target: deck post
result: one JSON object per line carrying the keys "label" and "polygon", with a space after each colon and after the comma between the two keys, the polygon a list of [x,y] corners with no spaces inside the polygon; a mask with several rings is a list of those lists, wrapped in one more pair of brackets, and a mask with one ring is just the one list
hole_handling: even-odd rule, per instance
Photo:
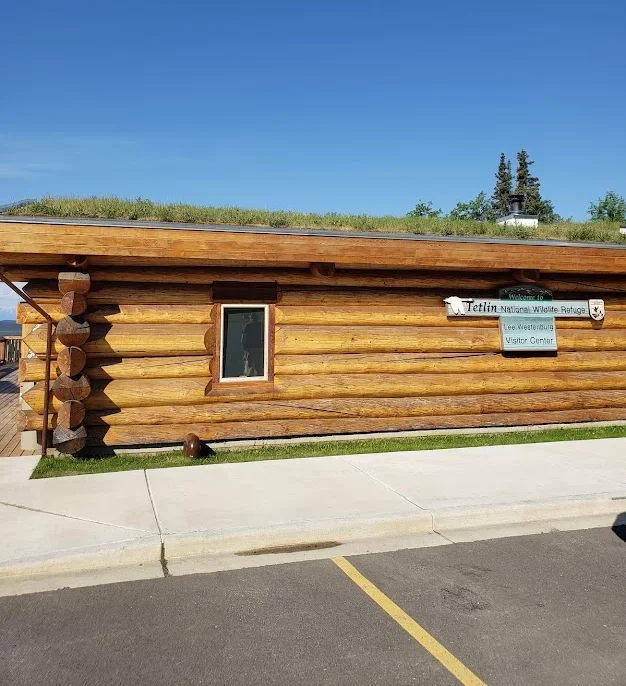
{"label": "deck post", "polygon": [[47,325],[45,364],[44,391],[43,425],[42,438],[42,457],[46,457],[47,453],[48,441],[49,405],[51,360],[54,319],[44,310],[29,296],[21,289],[4,276],[2,267],[0,265],[0,280],[29,304],[46,319]]}

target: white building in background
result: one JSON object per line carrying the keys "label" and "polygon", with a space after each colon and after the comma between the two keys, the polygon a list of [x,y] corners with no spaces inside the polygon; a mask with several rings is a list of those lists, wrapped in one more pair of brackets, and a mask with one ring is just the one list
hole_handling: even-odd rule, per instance
{"label": "white building in background", "polygon": [[505,225],[520,226],[534,228],[538,228],[538,216],[523,213],[523,205],[525,196],[522,194],[511,194],[509,197],[509,214],[496,220],[496,224]]}

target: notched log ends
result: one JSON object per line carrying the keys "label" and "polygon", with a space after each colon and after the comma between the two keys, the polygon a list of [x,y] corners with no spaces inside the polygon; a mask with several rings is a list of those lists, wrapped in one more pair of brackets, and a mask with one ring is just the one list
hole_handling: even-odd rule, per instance
{"label": "notched log ends", "polygon": [[64,295],[61,300],[60,307],[64,314],[69,315],[80,315],[85,313],[87,309],[87,301],[84,295],[81,294],[74,291],[70,291]]}
{"label": "notched log ends", "polygon": [[85,269],[88,265],[89,261],[89,257],[84,255],[69,255],[66,260],[67,265],[76,269]]}
{"label": "notched log ends", "polygon": [[322,278],[329,278],[335,276],[335,264],[327,262],[313,262],[310,266],[310,270],[311,274],[315,277]]}
{"label": "notched log ends", "polygon": [[57,418],[57,426],[62,426],[69,429],[73,429],[79,426],[84,421],[86,410],[84,405],[82,402],[75,400],[69,400],[62,404],[58,411]]}
{"label": "notched log ends", "polygon": [[83,400],[89,396],[91,391],[91,385],[89,379],[86,375],[82,374],[77,377],[71,377],[62,373],[54,382],[52,386],[52,390],[55,397],[62,402],[73,400]]}
{"label": "notched log ends", "polygon": [[87,294],[89,292],[91,285],[91,280],[89,274],[78,272],[60,272],[58,278],[58,288],[60,293],[64,295],[68,293],[73,292],[83,295]]}
{"label": "notched log ends", "polygon": [[58,288],[62,296],[60,308],[65,315],[56,325],[56,339],[64,348],[58,352],[57,367],[59,373],[52,386],[52,393],[62,404],[58,409],[55,429],[53,433],[53,444],[61,453],[76,454],[84,448],[87,442],[87,430],[82,423],[85,417],[86,408],[81,401],[87,398],[91,392],[91,384],[89,378],[81,373],[86,363],[86,352],[80,348],[89,340],[91,333],[90,325],[82,315],[87,311],[86,295],[91,289],[91,279],[87,273],[77,272],[60,272],[58,276]]}
{"label": "notched log ends", "polygon": [[82,317],[75,317],[67,316],[58,323],[56,329],[56,335],[57,339],[62,345],[70,347],[75,346],[79,347],[85,344],[89,339],[91,331],[89,323]]}
{"label": "notched log ends", "polygon": [[85,426],[80,426],[75,429],[69,429],[58,424],[53,433],[53,445],[60,453],[73,455],[81,451],[85,446],[87,442],[87,432]]}
{"label": "notched log ends", "polygon": [[71,347],[65,348],[58,353],[56,364],[58,373],[67,375],[68,376],[74,376],[82,372],[86,364],[87,356],[85,352],[80,348],[72,345]]}

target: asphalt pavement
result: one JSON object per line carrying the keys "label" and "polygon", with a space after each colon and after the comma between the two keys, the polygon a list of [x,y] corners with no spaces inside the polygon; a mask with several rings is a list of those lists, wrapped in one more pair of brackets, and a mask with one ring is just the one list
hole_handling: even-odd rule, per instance
{"label": "asphalt pavement", "polygon": [[[5,686],[74,686],[247,684],[420,684],[435,686],[459,683],[450,670],[450,656],[466,669],[460,683],[535,686],[626,684],[626,531],[605,528],[508,538],[350,557],[348,561],[363,580],[358,583],[330,559],[105,585],[0,598],[0,685]],[[384,600],[374,601],[359,583]]]}

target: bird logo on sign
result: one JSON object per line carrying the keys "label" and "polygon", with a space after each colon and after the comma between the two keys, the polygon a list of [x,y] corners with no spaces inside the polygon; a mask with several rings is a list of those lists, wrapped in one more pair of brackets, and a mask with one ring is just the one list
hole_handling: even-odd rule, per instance
{"label": "bird logo on sign", "polygon": [[605,307],[603,299],[589,299],[589,310],[590,316],[593,320],[598,321],[602,321],[605,316]]}
{"label": "bird logo on sign", "polygon": [[452,314],[457,315],[465,315],[466,311],[465,307],[466,303],[472,302],[473,299],[469,298],[463,299],[457,296],[451,296],[443,300],[449,306],[449,310]]}

